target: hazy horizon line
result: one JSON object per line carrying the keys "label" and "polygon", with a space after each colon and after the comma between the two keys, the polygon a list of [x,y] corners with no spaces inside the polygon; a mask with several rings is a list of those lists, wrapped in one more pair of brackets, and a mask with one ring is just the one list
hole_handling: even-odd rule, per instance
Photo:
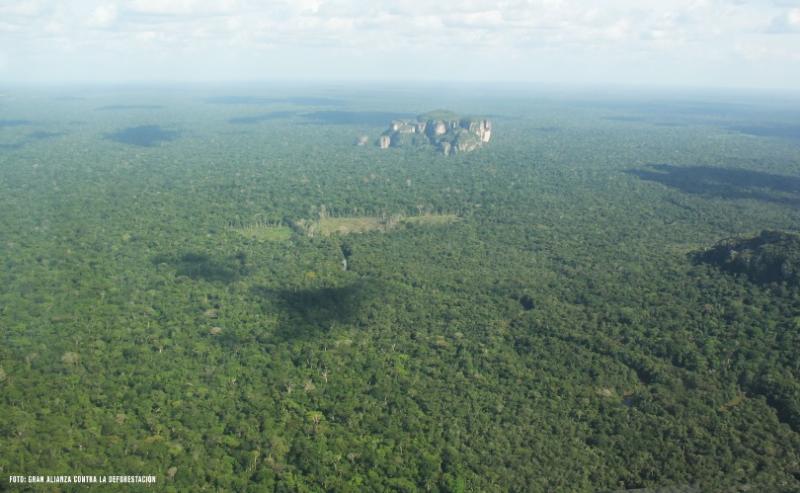
{"label": "hazy horizon line", "polygon": [[0,88],[6,89],[88,87],[165,87],[186,86],[207,87],[246,86],[267,86],[284,87],[292,85],[338,88],[378,84],[394,89],[411,85],[420,87],[441,84],[458,84],[454,89],[481,86],[506,87],[510,89],[524,89],[569,90],[573,91],[601,89],[614,91],[619,90],[647,91],[651,90],[685,92],[722,91],[728,93],[742,92],[755,93],[782,93],[800,96],[800,88],[793,86],[714,85],[698,84],[661,84],[646,82],[633,82],[629,83],[617,82],[551,81],[504,79],[444,79],[434,78],[428,79],[391,77],[387,78],[278,78],[264,79],[260,78],[248,79],[179,79],[81,80],[77,79],[57,80],[12,80],[0,81]]}

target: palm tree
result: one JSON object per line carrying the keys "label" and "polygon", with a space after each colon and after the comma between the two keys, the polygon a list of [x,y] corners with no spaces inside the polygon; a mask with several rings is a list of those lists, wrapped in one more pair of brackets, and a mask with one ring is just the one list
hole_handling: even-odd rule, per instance
{"label": "palm tree", "polygon": [[323,414],[319,411],[309,411],[306,415],[307,419],[312,423],[313,431],[314,434],[317,434],[318,427],[323,418]]}

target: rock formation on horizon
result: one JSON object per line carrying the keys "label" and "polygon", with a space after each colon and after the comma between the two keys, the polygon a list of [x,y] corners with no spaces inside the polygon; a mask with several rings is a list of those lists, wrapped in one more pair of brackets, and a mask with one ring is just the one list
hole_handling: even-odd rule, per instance
{"label": "rock formation on horizon", "polygon": [[427,113],[418,116],[416,120],[398,120],[392,121],[390,126],[378,139],[376,144],[382,149],[386,149],[390,147],[406,147],[411,146],[418,147],[431,145],[446,155],[472,151],[488,143],[491,139],[492,125],[491,121],[485,118],[467,117],[461,117],[449,111],[439,110]]}

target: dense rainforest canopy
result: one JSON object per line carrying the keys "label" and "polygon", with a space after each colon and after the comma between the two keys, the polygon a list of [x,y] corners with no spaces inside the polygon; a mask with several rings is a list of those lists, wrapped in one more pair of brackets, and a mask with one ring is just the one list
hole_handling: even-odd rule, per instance
{"label": "dense rainforest canopy", "polygon": [[[73,491],[73,487],[6,483],[10,475],[155,474],[159,491],[587,492],[669,487],[692,491],[800,491],[800,287],[796,281],[797,235],[800,223],[800,142],[779,130],[797,121],[800,105],[739,97],[731,103],[712,95],[653,94],[637,100],[530,93],[478,98],[427,92],[263,89],[9,90],[0,102],[0,491]],[[356,135],[378,136],[389,120],[443,106],[465,114],[492,115],[492,140],[473,152],[444,157],[430,148],[354,147]],[[154,486],[125,485],[119,491],[153,491]]]}

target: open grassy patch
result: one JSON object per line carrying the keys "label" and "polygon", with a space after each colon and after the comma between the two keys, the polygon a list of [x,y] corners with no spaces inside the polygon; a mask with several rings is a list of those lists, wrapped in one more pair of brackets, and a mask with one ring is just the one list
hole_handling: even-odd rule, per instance
{"label": "open grassy patch", "polygon": [[350,217],[326,218],[319,221],[320,233],[324,235],[360,233],[377,230],[385,230],[391,227],[391,223],[383,218],[366,216],[364,217]]}
{"label": "open grassy patch", "polygon": [[317,220],[300,220],[295,223],[295,228],[310,236],[320,235],[327,236],[336,234],[343,235],[376,231],[381,231],[385,232],[403,224],[430,225],[443,225],[459,220],[455,214],[426,214],[417,216],[404,216],[400,215],[384,216],[361,216],[327,217]]}
{"label": "open grassy patch", "polygon": [[370,231],[383,230],[387,229],[387,221],[381,217],[360,216],[355,217],[347,217],[325,218],[317,220],[299,220],[294,223],[298,230],[309,236],[318,236],[316,235],[329,236],[335,234],[342,234],[361,233]]}
{"label": "open grassy patch", "polygon": [[425,215],[411,216],[404,217],[401,222],[412,224],[429,225],[442,225],[452,223],[458,221],[459,217],[454,214],[423,214]]}

